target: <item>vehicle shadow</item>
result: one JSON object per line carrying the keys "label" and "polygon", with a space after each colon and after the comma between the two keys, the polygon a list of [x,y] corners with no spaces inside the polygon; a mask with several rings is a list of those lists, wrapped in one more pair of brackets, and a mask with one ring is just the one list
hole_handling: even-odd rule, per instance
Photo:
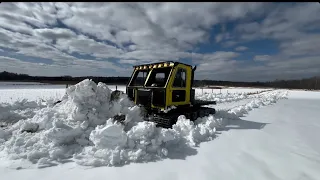
{"label": "vehicle shadow", "polygon": [[197,154],[198,153],[196,147],[191,147],[186,144],[182,144],[177,148],[172,148],[168,149],[169,152],[166,158],[172,159],[175,160],[184,160],[189,156],[193,156]]}
{"label": "vehicle shadow", "polygon": [[271,123],[268,123],[258,122],[246,120],[242,119],[245,117],[239,117],[235,115],[230,114],[226,111],[221,111],[217,113],[217,118],[219,118],[219,116],[224,117],[228,117],[224,119],[222,127],[215,128],[218,130],[216,131],[226,131],[234,129],[243,130],[255,129],[259,130],[264,128],[267,125]]}
{"label": "vehicle shadow", "polygon": [[228,120],[228,124],[222,129],[225,131],[227,131],[232,129],[236,129],[241,130],[255,129],[259,130],[264,128],[268,123],[257,122],[251,121],[240,119],[236,120]]}

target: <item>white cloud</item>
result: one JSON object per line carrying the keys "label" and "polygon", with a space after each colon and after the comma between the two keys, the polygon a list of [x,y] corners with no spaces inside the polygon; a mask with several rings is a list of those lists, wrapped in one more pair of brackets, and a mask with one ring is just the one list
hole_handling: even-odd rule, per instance
{"label": "white cloud", "polygon": [[57,40],[56,45],[57,43],[56,47],[59,49],[69,51],[67,52],[72,53],[76,52],[80,54],[88,54],[92,55],[96,57],[104,58],[119,57],[123,52],[122,50],[117,48],[113,46],[104,44],[105,43],[98,42],[83,35],[76,36],[78,37],[67,39],[61,39]]}
{"label": "white cloud", "polygon": [[306,55],[310,56],[315,55],[320,55],[320,50],[319,52],[320,46],[320,34],[313,34],[311,35],[306,35],[297,37],[293,40],[289,41],[283,41],[280,45],[280,47],[283,53],[287,55],[296,56]]}
{"label": "white cloud", "polygon": [[[319,57],[319,39],[320,21],[320,6],[310,3],[294,4],[254,3],[219,3],[215,2],[201,3],[65,3],[9,3],[3,2],[0,7],[0,48],[9,48],[22,58],[9,61],[3,66],[18,70],[21,64],[38,73],[47,72],[59,74],[69,73],[73,75],[87,73],[108,74],[108,69],[112,69],[121,75],[127,73],[125,67],[129,67],[133,64],[144,63],[166,60],[178,60],[191,57],[190,50],[197,48],[198,43],[208,43],[220,45],[223,50],[212,53],[193,53],[192,57],[193,63],[198,64],[199,77],[243,78],[258,77],[263,79],[263,75],[253,75],[265,70],[264,77],[277,76],[276,69],[289,73],[300,60],[311,67],[304,66],[309,73],[314,72],[313,68],[320,67],[315,60],[309,60]],[[272,55],[261,52],[257,54],[245,43],[260,39],[270,39],[277,42],[279,53]],[[244,66],[242,61],[238,61],[239,53],[230,51],[230,47],[242,53],[252,53],[253,61],[264,61],[265,66],[255,65],[260,63],[252,64]],[[41,65],[23,61],[23,55],[32,58],[42,58],[47,64]],[[212,33],[211,29],[214,25],[218,25],[221,31]],[[234,29],[227,26],[228,22],[237,22]],[[259,18],[262,21],[254,21]],[[272,72],[266,70],[272,68]],[[116,64],[122,63],[121,67]],[[44,65],[46,71],[42,70]],[[250,52],[245,51],[249,48]]]}
{"label": "white cloud", "polygon": [[203,54],[194,54],[195,58],[194,63],[198,64],[197,71],[195,75],[195,78],[208,79],[219,77],[219,74],[222,74],[232,72],[236,67],[238,63],[237,62],[237,61],[233,59],[239,56],[239,54],[238,53],[232,52],[225,52],[219,51],[214,53],[202,55]]}
{"label": "white cloud", "polygon": [[223,34],[219,34],[215,37],[215,41],[218,43],[222,41],[223,39]]}
{"label": "white cloud", "polygon": [[234,49],[237,51],[244,51],[248,49],[248,47],[243,46],[239,46]]}
{"label": "white cloud", "polygon": [[318,4],[314,3],[300,3],[295,5],[283,5],[275,6],[272,11],[269,12],[266,17],[261,23],[255,22],[244,23],[237,26],[236,29],[237,32],[241,33],[241,39],[250,40],[262,38],[271,38],[277,40],[283,40],[294,39],[304,34],[305,30],[320,28],[320,16],[317,15],[320,13],[320,8]]}
{"label": "white cloud", "polygon": [[138,63],[138,61],[136,60],[127,60],[121,59],[123,60],[118,61],[123,64],[127,64],[134,65]]}
{"label": "white cloud", "polygon": [[[128,3],[111,3],[107,5],[103,3],[91,3],[91,7],[81,4],[72,4],[71,7],[73,14],[72,18],[63,20],[67,25],[80,30],[85,33],[88,33],[101,39],[107,39],[116,43],[120,43],[131,40],[143,49],[153,47],[157,49],[165,45],[169,45],[181,49],[189,48],[194,44],[208,40],[209,33],[200,27],[207,29],[225,19],[237,19],[243,17],[252,12],[262,7],[262,3],[244,3],[240,4],[234,3],[230,3],[226,7],[224,3],[201,3],[197,4],[193,3],[140,3],[136,4]],[[110,31],[113,31],[125,34],[126,38],[114,36]],[[99,16],[95,13],[99,11]],[[128,21],[128,16],[131,19]]]}
{"label": "white cloud", "polygon": [[[124,68],[120,68],[114,65],[113,63],[105,61],[96,61],[79,59],[76,61],[72,61],[62,66],[61,65],[53,64],[35,63],[22,61],[18,59],[8,57],[0,56],[0,62],[2,66],[0,66],[0,71],[6,71],[20,73],[25,73],[30,75],[43,76],[59,76],[63,75],[84,76],[88,75],[99,76],[115,76],[114,72],[104,71],[98,71],[98,69],[106,69],[113,70],[117,72],[117,76],[126,76],[130,75],[132,69]],[[87,73],[88,70],[91,73]]]}
{"label": "white cloud", "polygon": [[[30,25],[32,25],[36,27],[46,27],[49,25],[54,25],[56,22],[55,13],[55,9],[53,5],[53,3],[9,3],[5,2],[7,3],[2,3],[0,7],[0,12],[1,22],[1,27],[8,25],[10,30],[11,29],[18,28],[22,28],[21,30],[17,29],[18,32],[24,32],[32,30]],[[15,24],[13,26],[9,25],[11,24]]]}
{"label": "white cloud", "polygon": [[228,41],[223,42],[222,46],[225,47],[229,47],[227,48],[232,47],[238,43],[238,42],[232,40],[228,40]]}
{"label": "white cloud", "polygon": [[254,57],[254,61],[266,61],[270,60],[271,56],[267,55],[257,55],[255,56]]}
{"label": "white cloud", "polygon": [[72,31],[68,29],[60,28],[54,28],[50,29],[48,28],[44,28],[42,29],[35,29],[34,32],[35,36],[39,36],[45,38],[53,40],[58,39],[68,39],[76,36],[76,34]]}

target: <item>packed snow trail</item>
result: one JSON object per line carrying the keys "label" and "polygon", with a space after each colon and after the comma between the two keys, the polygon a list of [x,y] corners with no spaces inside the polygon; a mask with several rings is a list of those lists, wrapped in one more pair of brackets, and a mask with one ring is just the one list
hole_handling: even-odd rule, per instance
{"label": "packed snow trail", "polygon": [[[26,159],[31,162],[36,164],[40,167],[44,167],[71,160],[83,165],[92,166],[116,166],[130,163],[131,162],[147,162],[170,157],[178,150],[185,149],[189,149],[197,146],[202,142],[212,140],[215,136],[216,128],[222,127],[227,124],[229,120],[237,119],[255,108],[275,103],[279,99],[286,97],[286,91],[273,91],[264,93],[257,95],[249,102],[241,106],[229,109],[229,111],[218,111],[216,115],[211,115],[192,122],[183,116],[179,117],[177,122],[172,129],[157,128],[154,123],[143,121],[140,115],[140,109],[136,106],[124,95],[116,102],[110,102],[110,95],[111,91],[105,84],[101,83],[96,84],[92,81],[88,80],[84,80],[76,85],[68,88],[62,102],[54,106],[51,104],[37,111],[34,116],[19,121],[13,125],[0,130],[0,152],[1,158],[8,158],[13,160]],[[113,122],[112,116],[120,113],[126,114],[125,125]]]}

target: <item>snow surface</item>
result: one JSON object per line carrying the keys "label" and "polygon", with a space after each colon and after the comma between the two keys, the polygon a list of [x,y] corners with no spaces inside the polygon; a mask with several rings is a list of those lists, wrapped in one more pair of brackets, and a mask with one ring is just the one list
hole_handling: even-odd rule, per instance
{"label": "snow surface", "polygon": [[[197,93],[197,99],[215,100],[219,103],[214,106],[217,110],[217,114],[202,118],[192,122],[180,115],[176,125],[171,129],[156,128],[154,123],[143,121],[139,114],[141,110],[126,98],[125,94],[117,102],[109,103],[111,90],[103,83],[96,84],[88,79],[78,84],[70,87],[58,96],[64,100],[55,106],[50,95],[42,95],[41,99],[13,101],[0,104],[0,119],[4,126],[0,131],[0,173],[7,179],[38,179],[54,179],[67,177],[73,179],[101,179],[107,177],[114,179],[134,178],[139,179],[149,179],[153,176],[157,179],[215,179],[317,179],[320,175],[316,170],[319,166],[317,158],[320,150],[313,136],[313,132],[320,128],[316,114],[319,110],[320,101],[305,99],[303,97],[320,96],[318,92],[308,96],[311,92],[293,92],[285,90],[272,90],[268,91],[264,89],[248,91],[236,90],[232,93]],[[114,123],[111,117],[119,113],[127,114],[124,124]],[[119,166],[115,169],[110,167],[98,168],[83,171],[85,166]],[[309,116],[303,113],[299,115],[297,108],[304,109],[309,107]],[[298,135],[294,129],[299,129],[303,127],[300,132],[309,131]],[[304,123],[291,119],[304,118]],[[292,155],[294,149],[300,156]],[[31,169],[19,171],[11,169]],[[22,91],[30,91],[30,98],[32,93],[30,89]],[[299,152],[300,147],[306,151]],[[49,166],[57,166],[38,170]]]}
{"label": "snow surface", "polygon": [[66,85],[55,85],[43,83],[35,82],[1,82],[0,80],[0,90],[5,89],[12,89],[10,90],[19,89],[52,89],[61,89],[66,87]]}

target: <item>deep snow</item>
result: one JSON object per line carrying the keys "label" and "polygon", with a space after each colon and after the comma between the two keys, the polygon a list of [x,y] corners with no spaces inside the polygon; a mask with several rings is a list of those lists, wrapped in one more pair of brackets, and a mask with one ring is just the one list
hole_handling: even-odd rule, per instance
{"label": "deep snow", "polygon": [[[277,91],[261,94],[252,95],[255,99],[244,105],[232,108],[227,111],[218,112],[216,116],[210,115],[204,118],[200,118],[196,121],[192,122],[183,116],[178,117],[178,122],[170,129],[157,128],[154,123],[143,121],[140,115],[140,108],[136,106],[124,95],[116,102],[110,102],[110,95],[111,91],[105,84],[101,83],[96,84],[92,81],[88,80],[84,80],[76,85],[68,87],[61,103],[54,105],[51,100],[45,108],[43,104],[37,102],[24,102],[28,108],[33,103],[34,114],[30,113],[29,116],[25,116],[17,117],[12,115],[21,114],[11,110],[14,108],[19,109],[21,113],[24,109],[24,106],[17,108],[17,105],[7,105],[2,107],[3,117],[0,118],[6,123],[1,131],[0,138],[2,142],[0,146],[0,150],[3,156],[9,159],[26,159],[36,164],[40,167],[58,163],[68,160],[74,161],[81,165],[96,166],[101,166],[105,165],[110,166],[121,165],[133,162],[145,162],[152,161],[166,157],[172,152],[179,148],[193,147],[198,146],[199,143],[213,139],[215,136],[216,128],[221,126],[226,120],[240,117],[254,108],[275,103],[277,100],[286,96],[286,92]],[[243,93],[216,97],[223,102],[233,99],[237,101],[249,97]],[[127,115],[124,125],[113,121],[112,116],[122,113]],[[198,99],[208,98],[203,96]],[[17,120],[9,120],[13,117]]]}
{"label": "deep snow", "polygon": [[[1,104],[3,112],[7,112],[6,116],[18,123],[10,125],[0,132],[0,138],[5,137],[1,144],[1,151],[0,174],[6,179],[38,179],[55,179],[67,177],[71,179],[103,179],[107,177],[114,179],[124,179],[128,178],[143,179],[247,179],[318,179],[320,175],[318,171],[320,161],[319,157],[320,149],[317,143],[319,128],[318,114],[320,106],[320,93],[312,92],[277,90],[249,95],[247,91],[236,90],[232,93],[197,93],[197,99],[214,99],[219,102],[215,107],[218,114],[197,120],[194,124],[181,116],[176,126],[171,130],[156,128],[153,123],[140,122],[139,109],[129,102],[124,95],[119,102],[113,104],[107,103],[109,91],[103,84],[97,85],[87,82],[70,89],[60,105],[53,106],[52,101],[47,102],[45,97],[42,101],[27,101],[18,106],[18,102],[13,101],[7,104]],[[127,114],[127,125],[114,124],[109,117],[121,111]],[[122,166],[117,168],[107,167],[88,169],[80,165],[99,166],[103,165],[114,166]],[[37,130],[36,133],[20,133],[22,129]],[[18,117],[25,109],[29,109],[33,113]],[[56,166],[39,170],[35,167]],[[100,99],[101,95],[98,91],[105,95],[104,101]],[[104,107],[103,111],[99,108],[102,103]],[[149,162],[147,163],[131,163],[133,162]],[[25,168],[29,170],[13,170]],[[272,106],[263,107],[272,104]]]}

